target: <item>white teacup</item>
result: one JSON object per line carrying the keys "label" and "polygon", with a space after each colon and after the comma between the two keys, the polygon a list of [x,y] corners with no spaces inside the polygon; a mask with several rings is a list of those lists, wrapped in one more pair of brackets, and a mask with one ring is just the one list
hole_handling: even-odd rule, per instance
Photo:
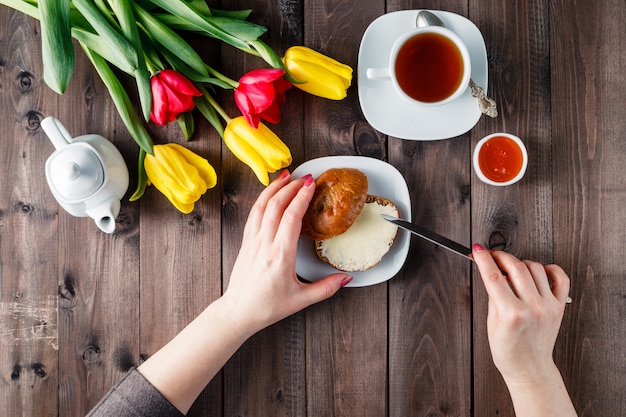
{"label": "white teacup", "polygon": [[371,80],[381,80],[390,79],[395,89],[399,95],[412,103],[424,106],[434,106],[449,103],[457,99],[465,92],[468,87],[471,74],[471,64],[469,52],[466,45],[457,34],[445,27],[431,26],[414,29],[405,33],[395,41],[391,50],[389,60],[390,66],[385,68],[367,68],[366,73],[367,78]]}

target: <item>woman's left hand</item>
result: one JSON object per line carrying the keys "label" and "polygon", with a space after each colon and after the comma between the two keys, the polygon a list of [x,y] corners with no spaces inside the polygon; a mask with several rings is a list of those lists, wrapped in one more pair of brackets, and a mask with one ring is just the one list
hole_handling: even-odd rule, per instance
{"label": "woman's left hand", "polygon": [[296,254],[303,218],[315,189],[314,179],[310,175],[291,181],[288,171],[283,171],[260,195],[252,208],[244,230],[242,246],[234,265],[227,290],[219,301],[226,314],[245,331],[253,333],[282,319],[310,305],[330,297],[353,278],[344,273],[332,274],[321,280],[311,283],[303,283],[297,278],[295,270]]}

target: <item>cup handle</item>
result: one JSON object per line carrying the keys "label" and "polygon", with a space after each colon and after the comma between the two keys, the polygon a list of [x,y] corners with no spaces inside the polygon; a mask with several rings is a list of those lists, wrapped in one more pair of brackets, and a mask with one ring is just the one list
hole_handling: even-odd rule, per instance
{"label": "cup handle", "polygon": [[385,68],[367,68],[366,73],[366,77],[371,80],[381,79],[386,78],[391,78],[391,74],[389,66]]}

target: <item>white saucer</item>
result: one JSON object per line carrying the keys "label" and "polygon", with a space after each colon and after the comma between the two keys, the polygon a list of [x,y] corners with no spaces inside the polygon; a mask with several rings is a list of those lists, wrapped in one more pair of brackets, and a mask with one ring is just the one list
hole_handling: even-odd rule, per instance
{"label": "white saucer", "polygon": [[[315,178],[328,169],[333,168],[357,168],[368,176],[368,193],[389,199],[397,206],[401,217],[410,220],[411,216],[411,205],[408,187],[404,178],[396,168],[385,162],[374,158],[355,156],[332,156],[310,160],[301,165],[292,172],[292,178],[298,178],[311,173]],[[410,243],[410,234],[404,230],[399,230],[396,238],[390,250],[377,265],[368,270],[348,273],[355,278],[347,285],[351,287],[360,287],[372,285],[387,281],[399,272],[407,257]],[[296,272],[298,276],[308,281],[316,281],[330,274],[340,272],[318,258],[315,251],[313,240],[305,236],[301,236],[298,243],[296,263]]]}
{"label": "white saucer", "polygon": [[[389,54],[395,39],[405,32],[415,27],[415,22],[418,10],[406,10],[386,14],[373,21],[365,32],[360,45],[358,60],[358,93],[361,106],[365,118],[374,128],[382,133],[398,138],[416,140],[435,140],[451,138],[464,134],[474,126],[481,116],[477,101],[471,94],[469,87],[459,99],[451,103],[434,107],[424,107],[410,103],[396,93],[390,79],[369,80],[365,74],[368,68],[389,67]],[[488,76],[486,47],[480,30],[467,18],[450,12],[430,10],[436,15],[465,42],[470,54],[472,69],[471,76],[475,83],[487,91]]]}

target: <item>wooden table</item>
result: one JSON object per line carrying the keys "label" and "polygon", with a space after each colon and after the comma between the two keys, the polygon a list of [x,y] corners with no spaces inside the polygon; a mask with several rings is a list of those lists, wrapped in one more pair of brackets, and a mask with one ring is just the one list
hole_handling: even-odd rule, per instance
{"label": "wooden table", "polygon": [[[547,1],[452,0],[448,1],[357,0],[293,1],[223,1],[225,9],[253,8],[252,20],[270,28],[265,40],[281,53],[289,46],[303,43],[356,68],[359,43],[368,24],[383,14],[403,9],[442,8],[470,18],[484,34],[488,56],[490,94],[496,99],[501,114],[495,119],[483,117],[466,135],[442,141],[409,141],[385,136],[371,127],[360,112],[356,78],[346,101],[332,102],[290,90],[281,123],[272,129],[291,147],[295,167],[306,160],[327,155],[364,155],[388,161],[404,175],[411,192],[414,221],[469,246],[474,241],[523,257],[560,265],[571,275],[573,303],[568,307],[554,354],[580,416],[626,416],[626,226],[626,150],[625,3],[621,0]],[[188,146],[209,159],[218,171],[219,185],[202,198],[191,215],[180,214],[153,188],[136,204],[124,200],[114,235],[101,233],[90,219],[73,218],[58,206],[45,183],[44,162],[54,149],[38,123],[47,115],[57,116],[74,135],[96,132],[112,139],[122,152],[133,173],[138,150],[114,109],[107,91],[79,49],[75,73],[66,95],[58,96],[43,84],[39,23],[0,5],[0,404],[1,416],[83,416],[124,373],[157,350],[226,288],[249,208],[262,188],[249,169],[233,157],[206,122],[198,116],[197,134]],[[509,395],[491,361],[486,334],[486,293],[475,268],[467,261],[413,237],[407,261],[400,273],[388,282],[364,288],[350,288],[257,334],[237,353],[201,396],[190,416],[513,416]],[[517,185],[498,189],[481,183],[471,169],[470,154],[479,138],[496,131],[515,133],[525,141],[531,158],[526,177]],[[215,43],[196,40],[198,48],[234,79],[262,63],[229,47],[216,54]],[[156,142],[183,141],[175,124],[165,129],[151,129]],[[237,113],[230,96],[220,99],[232,115]]]}

